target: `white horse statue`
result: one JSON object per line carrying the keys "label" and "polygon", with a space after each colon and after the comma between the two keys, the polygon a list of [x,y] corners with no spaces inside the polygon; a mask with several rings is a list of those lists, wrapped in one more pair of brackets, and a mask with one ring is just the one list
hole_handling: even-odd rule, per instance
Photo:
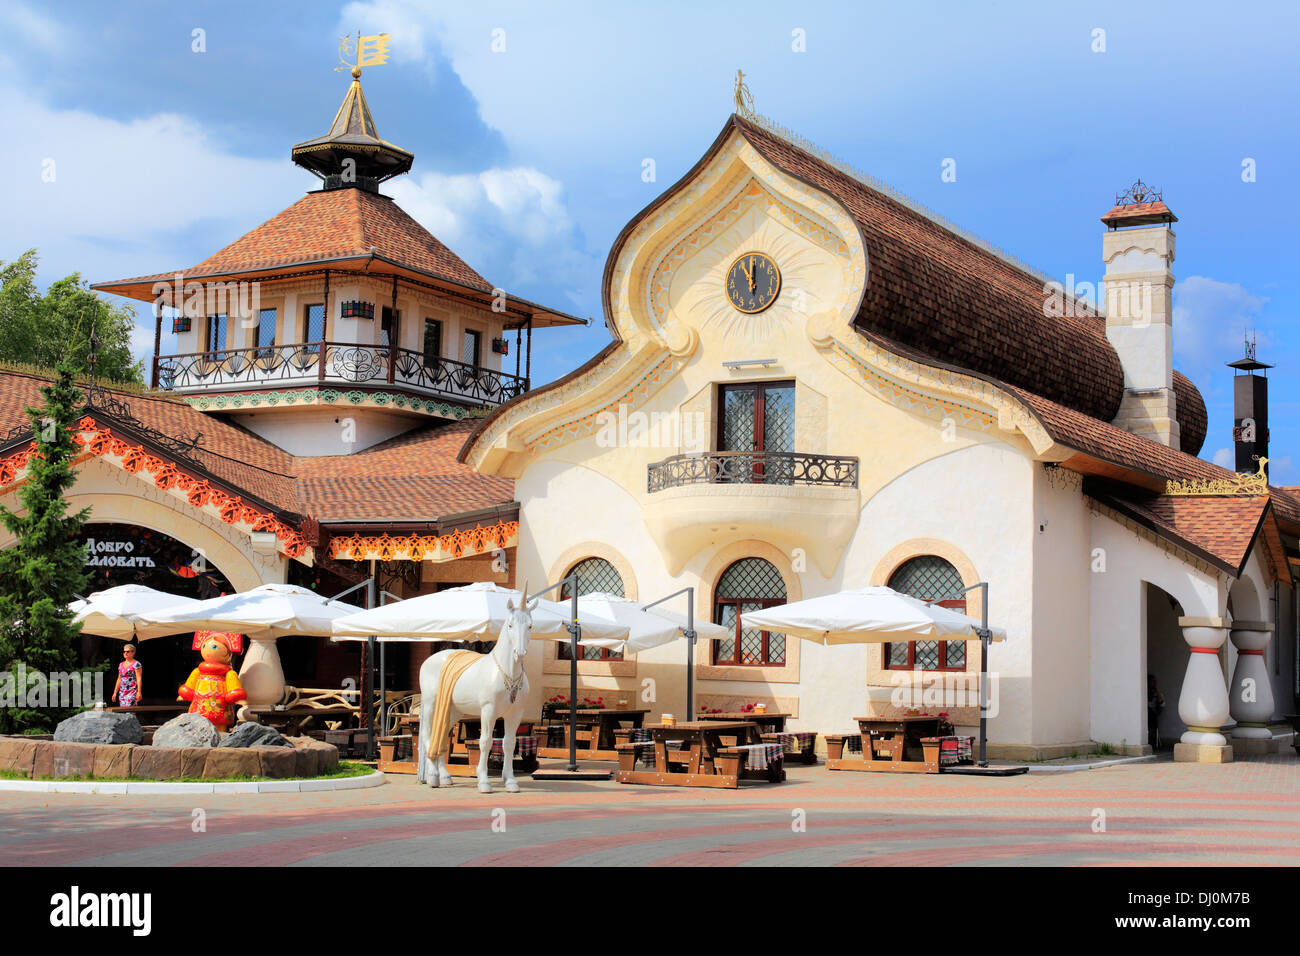
{"label": "white horse statue", "polygon": [[[479,760],[477,770],[478,790],[484,794],[492,791],[488,770],[494,727],[498,717],[504,722],[503,755],[503,781],[506,791],[514,793],[520,790],[514,774],[513,757],[518,726],[526,705],[528,685],[524,671],[524,662],[531,636],[532,620],[530,612],[538,606],[536,598],[525,606],[527,587],[525,582],[523,601],[508,600],[509,615],[492,650],[470,666],[460,677],[453,688],[450,718],[452,726],[463,717],[476,716],[480,719]],[[452,779],[446,768],[447,750],[434,762],[427,757],[432,718],[438,693],[441,670],[448,656],[460,651],[448,650],[432,655],[421,666],[419,677],[421,696],[418,748],[418,780],[434,787],[451,785]]]}

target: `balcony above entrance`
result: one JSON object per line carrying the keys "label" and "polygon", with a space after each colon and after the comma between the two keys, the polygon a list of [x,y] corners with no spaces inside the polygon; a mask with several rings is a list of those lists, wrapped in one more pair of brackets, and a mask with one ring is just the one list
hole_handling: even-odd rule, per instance
{"label": "balcony above entrance", "polygon": [[751,537],[768,541],[797,559],[796,548],[811,557],[823,574],[831,574],[857,525],[861,506],[858,485],[858,458],[793,452],[714,452],[698,455],[678,455],[648,465],[644,516],[648,529],[658,545],[672,574],[677,574],[692,556],[708,546]]}

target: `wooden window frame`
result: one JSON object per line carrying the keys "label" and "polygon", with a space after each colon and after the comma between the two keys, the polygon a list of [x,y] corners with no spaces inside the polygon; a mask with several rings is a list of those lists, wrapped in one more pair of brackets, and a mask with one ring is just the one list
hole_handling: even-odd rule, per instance
{"label": "wooden window frame", "polygon": [[[965,644],[965,640],[949,641],[936,641],[939,645],[940,666],[930,668],[920,668],[921,673],[950,672],[966,672],[970,654],[965,654],[965,659],[961,665],[951,665],[948,661],[949,644]],[[907,642],[907,664],[892,662],[892,643],[883,644],[884,670],[910,671],[918,669],[915,665],[916,642]],[[960,613],[966,614],[967,600],[948,599],[930,602],[935,605],[956,610]]]}
{"label": "wooden window frame", "polygon": [[760,609],[787,604],[789,598],[714,598],[714,623],[721,624],[721,608],[726,605],[737,605],[735,628],[733,635],[735,658],[730,660],[717,658],[720,641],[713,641],[712,665],[716,666],[757,667],[785,667],[789,656],[789,638],[786,636],[786,651],[782,661],[776,662],[770,660],[770,632],[766,630],[761,631],[762,647],[761,661],[748,662],[742,661],[741,638],[741,627],[739,604],[759,605]]}

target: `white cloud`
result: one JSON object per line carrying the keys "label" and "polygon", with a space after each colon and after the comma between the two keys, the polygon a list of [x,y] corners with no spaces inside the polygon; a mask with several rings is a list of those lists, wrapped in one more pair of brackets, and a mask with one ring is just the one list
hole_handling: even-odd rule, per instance
{"label": "white cloud", "polygon": [[1212,456],[1212,460],[1214,464],[1224,468],[1231,469],[1234,467],[1235,458],[1233,449],[1229,447],[1225,447],[1216,450]]}
{"label": "white cloud", "polygon": [[58,24],[25,4],[10,2],[0,6],[0,22],[5,28],[11,39],[16,39],[27,45],[48,51],[55,51],[64,46],[63,40],[69,35],[69,31],[60,29]]}
{"label": "white cloud", "polygon": [[[1221,369],[1222,363],[1241,357],[1244,334],[1254,330],[1260,312],[1268,300],[1251,294],[1239,284],[1223,282],[1202,276],[1191,276],[1177,282],[1174,288],[1174,346],[1177,359],[1193,368],[1205,366]],[[1260,334],[1258,344],[1263,347],[1270,344],[1268,334]]]}
{"label": "white cloud", "polygon": [[392,181],[387,188],[401,207],[490,281],[511,289],[543,281],[574,291],[589,276],[592,263],[578,249],[577,233],[565,206],[561,183],[534,168],[493,168],[474,174],[423,173]]}

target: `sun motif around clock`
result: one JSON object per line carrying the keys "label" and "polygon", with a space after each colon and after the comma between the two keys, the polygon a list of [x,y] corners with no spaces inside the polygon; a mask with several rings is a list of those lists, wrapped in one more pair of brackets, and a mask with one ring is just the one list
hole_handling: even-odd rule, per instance
{"label": "sun motif around clock", "polygon": [[726,291],[732,306],[743,313],[758,313],[769,307],[778,295],[781,284],[781,274],[774,261],[763,253],[749,252],[736,259],[730,267],[726,276]]}

